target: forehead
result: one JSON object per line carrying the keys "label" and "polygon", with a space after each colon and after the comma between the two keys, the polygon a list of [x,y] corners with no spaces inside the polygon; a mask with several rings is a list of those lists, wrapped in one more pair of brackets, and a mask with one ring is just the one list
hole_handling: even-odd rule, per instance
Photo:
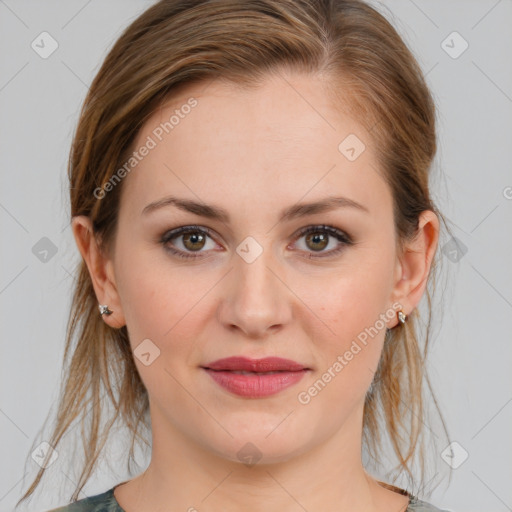
{"label": "forehead", "polygon": [[145,123],[139,132],[133,145],[134,150],[145,154],[125,179],[122,203],[129,204],[131,209],[137,208],[139,214],[146,204],[168,194],[226,204],[228,200],[235,208],[264,197],[269,203],[295,202],[302,198],[311,200],[320,198],[335,191],[369,206],[379,198],[382,208],[390,207],[392,197],[377,165],[372,139],[357,120],[343,112],[343,105],[336,103],[322,79],[309,75],[290,75],[271,75],[257,87],[247,88],[217,80],[180,87]]}

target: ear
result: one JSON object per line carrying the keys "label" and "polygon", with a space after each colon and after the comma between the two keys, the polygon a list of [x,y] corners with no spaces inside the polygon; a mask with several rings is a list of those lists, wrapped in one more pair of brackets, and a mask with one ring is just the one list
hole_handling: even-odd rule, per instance
{"label": "ear", "polygon": [[424,293],[432,263],[437,247],[439,236],[439,220],[436,214],[430,210],[425,210],[420,214],[417,233],[413,239],[405,244],[402,254],[398,255],[398,259],[395,274],[395,284],[392,295],[392,302],[399,302],[402,306],[404,314],[408,315],[417,307]]}
{"label": "ear", "polygon": [[[112,260],[101,251],[96,238],[93,232],[91,219],[86,216],[75,216],[72,220],[72,229],[75,240],[79,250],[88,268],[90,274],[97,299],[99,304],[106,304],[113,313],[109,315],[104,314],[102,317],[107,324],[114,328],[121,328],[126,324],[125,320],[116,286]],[[98,315],[100,315],[99,308]]]}

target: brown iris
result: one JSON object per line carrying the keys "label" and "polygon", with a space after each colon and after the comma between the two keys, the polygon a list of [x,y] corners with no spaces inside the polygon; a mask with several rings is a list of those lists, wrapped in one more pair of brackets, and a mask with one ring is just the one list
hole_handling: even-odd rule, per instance
{"label": "brown iris", "polygon": [[[327,246],[328,242],[328,237],[329,235],[324,233],[314,232],[315,233],[310,233],[306,235],[306,244],[312,249],[316,251],[317,250],[321,250],[325,248]],[[321,244],[316,247],[317,248],[309,246],[309,242],[311,242],[312,241],[314,245],[315,244]]]}
{"label": "brown iris", "polygon": [[199,250],[203,248],[205,244],[205,235],[197,232],[191,232],[182,234],[183,240],[183,244],[187,249],[192,251]]}

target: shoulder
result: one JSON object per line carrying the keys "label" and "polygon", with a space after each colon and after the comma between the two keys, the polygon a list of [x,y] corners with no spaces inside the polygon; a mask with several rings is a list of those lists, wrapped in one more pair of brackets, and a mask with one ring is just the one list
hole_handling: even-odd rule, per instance
{"label": "shoulder", "polygon": [[414,494],[406,490],[400,488],[396,486],[383,481],[378,480],[377,482],[383,487],[396,493],[408,496],[409,498],[409,503],[407,508],[405,512],[451,512],[439,508],[427,502],[420,499]]}
{"label": "shoulder", "polygon": [[46,511],[48,512],[124,512],[115,499],[112,488],[105,492],[76,501],[65,506]]}
{"label": "shoulder", "polygon": [[412,497],[409,505],[406,512],[450,512],[440,509],[433,505],[424,501],[420,500],[416,497]]}

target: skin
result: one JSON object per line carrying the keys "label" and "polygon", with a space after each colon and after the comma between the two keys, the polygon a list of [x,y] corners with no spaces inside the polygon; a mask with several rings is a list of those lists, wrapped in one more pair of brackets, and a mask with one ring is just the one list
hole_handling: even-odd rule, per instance
{"label": "skin", "polygon": [[[397,254],[390,189],[380,174],[369,135],[355,119],[340,114],[321,77],[288,72],[269,75],[258,89],[246,90],[218,81],[189,85],[151,117],[140,131],[133,148],[140,148],[150,133],[193,95],[199,104],[124,178],[118,228],[111,254],[100,253],[88,217],[73,218],[73,234],[89,269],[99,303],[108,304],[113,314],[102,319],[115,329],[126,324],[133,350],[148,337],[161,353],[148,367],[135,357],[137,368],[149,394],[153,439],[151,464],[143,474],[115,488],[115,497],[126,512],[184,510],[266,512],[270,511],[335,510],[397,512],[406,510],[409,498],[382,487],[364,470],[361,460],[362,421],[364,400],[380,358],[386,329],[382,329],[307,405],[299,402],[296,396],[317,381],[366,327],[374,326],[379,315],[391,310],[394,314],[385,321],[389,329],[398,324],[393,304],[399,302],[408,315],[421,300],[438,240],[439,224],[434,212],[421,213],[418,234],[402,254]],[[295,360],[312,369],[298,384],[267,398],[245,399],[220,388],[200,366],[232,354],[253,357],[278,356]],[[346,207],[279,222],[280,211],[298,202],[313,202],[331,195],[344,196],[364,205],[369,211]],[[170,195],[223,207],[229,213],[230,223],[214,220],[170,206],[141,215],[144,206]],[[167,253],[159,238],[168,230],[193,224],[212,229],[204,244],[178,237],[168,244],[188,254],[203,254],[198,259],[184,260]],[[327,224],[349,234],[355,242],[332,256],[312,258],[339,247],[339,242],[331,235],[327,247],[298,234],[299,228]],[[356,134],[367,146],[355,161],[349,161],[337,148],[347,134]],[[235,250],[248,235],[254,238],[264,251],[254,262],[248,264]],[[236,455],[248,441],[257,447],[262,459],[248,468]]]}

